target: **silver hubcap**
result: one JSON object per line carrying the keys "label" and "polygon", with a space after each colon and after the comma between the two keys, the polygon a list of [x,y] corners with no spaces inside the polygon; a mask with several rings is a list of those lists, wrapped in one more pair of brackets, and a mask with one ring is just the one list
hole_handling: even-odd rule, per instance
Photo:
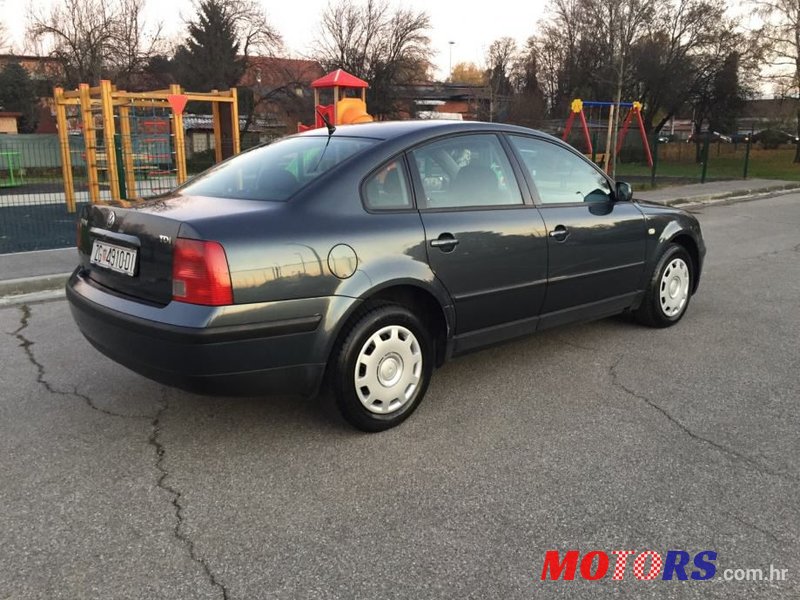
{"label": "silver hubcap", "polygon": [[677,258],[669,262],[663,273],[660,283],[659,293],[661,310],[666,316],[673,317],[681,313],[685,306],[689,295],[690,276],[688,267],[684,260]]}
{"label": "silver hubcap", "polygon": [[392,325],[380,329],[367,340],[359,353],[355,367],[355,386],[358,397],[363,406],[369,411],[376,414],[388,414],[400,409],[413,398],[419,384],[422,372],[422,352],[418,341],[412,332],[405,327]]}

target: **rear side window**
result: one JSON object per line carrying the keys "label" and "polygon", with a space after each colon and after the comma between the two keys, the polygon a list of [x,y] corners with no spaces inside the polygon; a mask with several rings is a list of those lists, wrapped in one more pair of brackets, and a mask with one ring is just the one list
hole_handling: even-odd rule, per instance
{"label": "rear side window", "polygon": [[523,200],[513,170],[506,154],[497,137],[491,134],[473,134],[456,136],[433,142],[412,151],[413,163],[418,170],[424,194],[424,208],[440,209],[522,204]]}
{"label": "rear side window", "polygon": [[375,140],[360,138],[309,136],[288,138],[244,152],[209,169],[178,189],[180,194],[240,199],[286,201],[298,190],[325,172],[374,144]]}
{"label": "rear side window", "polygon": [[397,210],[408,209],[412,207],[412,200],[402,160],[396,158],[370,176],[366,181],[364,187],[364,198],[367,208],[371,210]]}

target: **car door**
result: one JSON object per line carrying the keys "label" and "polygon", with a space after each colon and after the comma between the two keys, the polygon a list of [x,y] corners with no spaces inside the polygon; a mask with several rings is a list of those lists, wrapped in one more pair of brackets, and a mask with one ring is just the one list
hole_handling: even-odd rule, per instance
{"label": "car door", "polygon": [[646,252],[644,216],[634,203],[616,200],[610,181],[589,161],[557,143],[529,136],[509,135],[509,140],[524,167],[525,175],[531,185],[547,229],[548,257],[548,282],[540,326],[544,327],[583,318],[592,318],[616,313],[628,307],[635,298],[641,284]]}
{"label": "car door", "polygon": [[448,137],[420,146],[410,152],[418,206],[424,226],[429,265],[453,298],[456,317],[456,352],[535,330],[537,318],[544,298],[547,264],[547,245],[544,224],[529,195],[524,197],[516,173],[499,137],[493,134],[475,134]]}

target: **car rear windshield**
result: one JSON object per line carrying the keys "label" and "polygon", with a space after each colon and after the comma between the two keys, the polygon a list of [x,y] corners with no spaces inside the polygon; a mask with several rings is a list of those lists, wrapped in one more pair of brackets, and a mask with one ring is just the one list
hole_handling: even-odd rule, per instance
{"label": "car rear windshield", "polygon": [[372,145],[376,140],[361,138],[305,136],[283,139],[265,146],[260,146],[242,153],[209,169],[178,189],[180,194],[240,199],[282,201],[289,199],[296,191],[335,166]]}

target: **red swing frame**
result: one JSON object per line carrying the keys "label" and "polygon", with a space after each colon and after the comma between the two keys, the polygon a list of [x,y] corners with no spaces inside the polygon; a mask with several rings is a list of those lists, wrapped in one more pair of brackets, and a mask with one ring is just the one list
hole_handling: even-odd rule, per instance
{"label": "red swing frame", "polygon": [[[625,107],[629,108],[628,112],[618,135],[615,153],[618,157],[632,121],[636,119],[648,165],[652,168],[653,160],[641,113],[642,106],[640,102],[625,103],[619,103],[619,107]],[[563,142],[567,139],[577,115],[579,119],[587,149],[587,154],[591,155],[593,151],[588,125],[583,111],[584,106],[591,107],[600,107],[617,105],[612,102],[584,101],[580,99],[574,99],[571,104],[570,113],[567,119],[562,137]]]}

